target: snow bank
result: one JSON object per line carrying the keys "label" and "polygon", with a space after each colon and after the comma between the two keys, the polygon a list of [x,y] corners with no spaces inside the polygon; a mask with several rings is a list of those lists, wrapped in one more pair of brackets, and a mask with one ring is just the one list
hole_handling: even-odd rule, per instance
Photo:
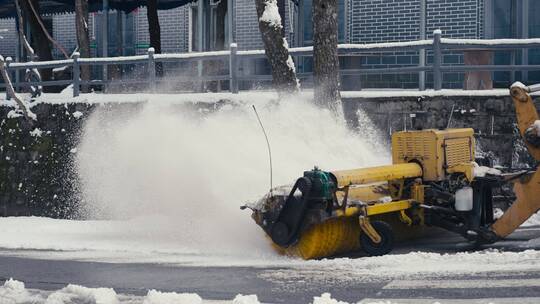
{"label": "snow bank", "polygon": [[[200,296],[194,293],[186,293],[164,292],[153,290],[148,291],[147,295],[143,297],[124,295],[119,295],[111,288],[92,288],[71,284],[57,291],[50,292],[26,289],[24,283],[9,278],[0,289],[0,304],[125,304],[201,304],[206,303]],[[248,304],[260,304],[255,295],[249,296],[238,295],[233,301],[214,301],[215,303]]]}
{"label": "snow bank", "polygon": [[150,290],[144,300],[142,304],[202,304],[202,299],[199,295],[191,293],[162,292],[154,290]]}
{"label": "snow bank", "polygon": [[17,281],[10,278],[9,280],[6,280],[4,284],[0,288],[0,304],[29,304],[41,302],[43,299],[38,296],[30,294],[29,290],[26,290],[23,282]]}
{"label": "snow bank", "polygon": [[245,295],[239,294],[233,299],[232,304],[261,304],[259,303],[257,295]]}
{"label": "snow bank", "polygon": [[313,304],[349,304],[346,302],[339,301],[337,300],[332,298],[330,293],[324,293],[319,297],[314,297],[314,299]]}
{"label": "snow bank", "polygon": [[452,276],[464,274],[471,275],[479,275],[497,272],[540,272],[540,265],[537,261],[540,257],[540,251],[532,250],[527,250],[520,252],[505,252],[497,250],[487,250],[476,252],[464,252],[452,254],[445,254],[421,252],[413,252],[406,254],[392,254],[379,257],[374,257],[350,259],[346,258],[316,261],[305,261],[292,264],[286,269],[266,271],[260,276],[278,284],[291,281],[304,282],[308,286],[313,283],[318,283],[328,281],[337,282],[378,282],[382,280],[426,278],[438,278],[444,276]]}
{"label": "snow bank", "polygon": [[90,288],[72,284],[69,284],[68,286],[49,295],[44,304],[70,304],[74,303],[103,304],[120,304],[116,292],[110,288]]}
{"label": "snow bank", "polygon": [[[71,284],[57,291],[50,292],[35,290],[31,291],[25,288],[25,283],[16,280],[8,279],[0,289],[0,304],[202,304],[206,303],[223,304],[261,304],[258,299],[257,295],[246,295],[238,294],[231,300],[203,300],[197,293],[187,293],[165,292],[154,290],[149,290],[146,296],[119,295],[111,288],[92,288]],[[348,304],[344,302],[339,302],[331,298],[330,294],[325,293],[319,297],[314,297],[314,304]]]}

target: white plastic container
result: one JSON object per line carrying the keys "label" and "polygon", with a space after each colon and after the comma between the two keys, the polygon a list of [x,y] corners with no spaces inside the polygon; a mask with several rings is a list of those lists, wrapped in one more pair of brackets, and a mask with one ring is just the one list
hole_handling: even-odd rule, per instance
{"label": "white plastic container", "polygon": [[473,208],[473,189],[470,187],[465,187],[456,191],[455,196],[455,209],[458,211],[471,211]]}

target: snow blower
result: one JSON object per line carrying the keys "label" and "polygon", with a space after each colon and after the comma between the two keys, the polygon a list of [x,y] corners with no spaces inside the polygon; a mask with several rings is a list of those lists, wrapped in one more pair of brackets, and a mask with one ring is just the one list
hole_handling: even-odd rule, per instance
{"label": "snow blower", "polygon": [[[496,169],[478,166],[475,161],[475,142],[473,128],[460,129],[405,131],[394,133],[392,137],[392,165],[330,172],[316,168],[306,172],[291,186],[276,187],[256,204],[242,207],[251,209],[253,219],[265,232],[279,252],[300,256],[305,259],[321,258],[361,250],[371,256],[384,255],[391,251],[396,240],[420,236],[425,227],[436,226],[459,234],[469,241],[479,243],[492,243],[508,235],[540,208],[540,174],[536,171],[525,171],[502,173]],[[519,128],[530,152],[536,159],[540,161],[540,122],[536,110],[528,93],[539,88],[514,85],[511,90],[517,114]],[[495,220],[493,214],[493,190],[508,182],[514,182],[515,202],[500,219]]]}

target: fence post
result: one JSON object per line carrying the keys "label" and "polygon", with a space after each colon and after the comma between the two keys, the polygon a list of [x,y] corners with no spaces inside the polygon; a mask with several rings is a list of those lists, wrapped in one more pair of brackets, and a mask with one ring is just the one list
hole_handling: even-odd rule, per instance
{"label": "fence post", "polygon": [[148,64],[149,82],[150,90],[151,92],[155,92],[156,88],[156,71],[154,53],[155,55],[155,49],[151,46],[148,50]]}
{"label": "fence post", "polygon": [[72,72],[73,80],[73,97],[75,97],[79,96],[80,92],[80,66],[79,62],[80,54],[79,52],[74,52],[72,56],[73,60],[73,68]]}
{"label": "fence post", "polygon": [[230,46],[230,59],[229,63],[230,63],[229,67],[230,77],[230,92],[236,94],[238,93],[238,65],[237,48],[237,44],[235,43],[231,43]]}
{"label": "fence post", "polygon": [[[11,57],[7,57],[6,59],[5,57],[5,66],[4,64],[6,74],[10,77],[11,77],[9,69],[10,64],[12,63],[12,59]],[[6,83],[6,100],[10,100],[11,98],[11,96],[7,87],[7,80]]]}
{"label": "fence post", "polygon": [[442,33],[440,29],[438,29],[433,32],[433,74],[434,86],[434,90],[442,90],[442,79],[441,66],[442,60],[441,41],[441,37]]}

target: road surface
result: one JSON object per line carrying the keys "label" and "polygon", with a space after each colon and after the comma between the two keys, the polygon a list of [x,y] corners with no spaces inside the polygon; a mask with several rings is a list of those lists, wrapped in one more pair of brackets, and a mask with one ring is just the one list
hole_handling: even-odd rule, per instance
{"label": "road surface", "polygon": [[[261,302],[272,303],[311,303],[314,296],[318,296],[325,292],[330,292],[333,298],[354,303],[362,300],[367,303],[371,301],[389,300],[398,303],[470,303],[472,298],[477,303],[540,303],[540,272],[535,270],[531,271],[514,271],[510,270],[453,274],[443,273],[437,276],[423,277],[395,277],[346,278],[330,271],[325,275],[309,269],[282,267],[198,267],[165,264],[111,263],[68,260],[50,260],[26,257],[16,250],[3,250],[0,256],[0,279],[5,280],[11,278],[24,282],[27,288],[52,291],[60,289],[71,283],[89,287],[111,287],[119,294],[142,296],[150,289],[166,291],[197,293],[204,299],[215,300],[233,299],[237,294],[256,294]],[[398,245],[392,254],[403,254],[416,251],[432,252],[453,254],[465,250],[475,250],[458,237],[447,232],[402,245]],[[540,243],[534,240],[540,238],[540,227],[535,226],[519,229],[506,240],[489,247],[506,252],[520,252],[540,249]],[[421,262],[417,267],[422,268]]]}

